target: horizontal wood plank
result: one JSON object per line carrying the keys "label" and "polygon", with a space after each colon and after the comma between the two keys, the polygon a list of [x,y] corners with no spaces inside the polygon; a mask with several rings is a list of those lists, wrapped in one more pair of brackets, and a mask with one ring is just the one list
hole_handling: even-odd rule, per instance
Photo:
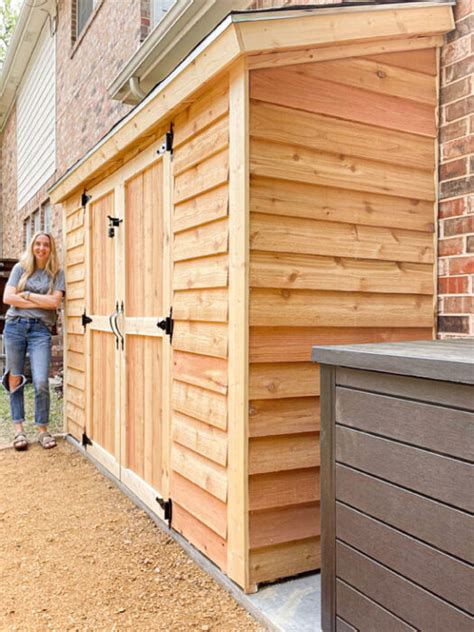
{"label": "horizontal wood plank", "polygon": [[227,501],[227,479],[225,469],[206,458],[191,450],[177,443],[173,443],[171,447],[171,468],[180,475],[214,496],[226,504]]}
{"label": "horizontal wood plank", "polygon": [[315,113],[305,112],[258,101],[253,101],[250,108],[250,133],[252,137],[264,140],[301,146],[324,152],[341,154],[405,166],[409,165],[416,169],[433,170],[435,166],[434,139],[383,129],[369,125],[335,119]]}
{"label": "horizontal wood plank", "polygon": [[263,364],[259,363],[250,366],[249,375],[249,399],[274,399],[319,396],[319,367],[313,363],[275,363]]}
{"label": "horizontal wood plank", "polygon": [[361,88],[339,84],[313,77],[306,69],[313,64],[305,64],[297,73],[287,68],[262,69],[251,72],[250,92],[251,98],[297,109],[360,122],[400,131],[432,137],[436,137],[435,109],[432,105],[382,94],[377,94]]}
{"label": "horizontal wood plank", "polygon": [[339,464],[336,467],[336,498],[341,501],[350,504],[357,509],[417,538],[445,552],[474,563],[474,534],[471,524],[472,519],[468,514],[412,492]]}
{"label": "horizontal wood plank", "polygon": [[220,393],[224,395],[227,393],[228,375],[226,360],[219,358],[214,358],[197,354],[191,354],[178,351],[175,350],[173,354],[173,374],[180,381]]}
{"label": "horizontal wood plank", "polygon": [[187,416],[174,412],[171,423],[173,440],[178,443],[224,467],[227,465],[227,449],[226,434],[214,427]]}
{"label": "horizontal wood plank", "polygon": [[[305,327],[295,326],[267,327],[250,327],[249,348],[250,362],[288,362],[311,361],[312,345],[348,344],[354,343],[389,342],[407,340],[432,339],[432,328],[386,328],[360,327],[356,328],[330,327]],[[285,350],[283,355],[281,349]]]}
{"label": "horizontal wood plank", "polygon": [[378,162],[343,154],[323,153],[318,150],[291,144],[276,143],[252,138],[250,145],[250,173],[255,176],[270,177],[322,186],[350,189],[388,195],[434,201],[435,197],[432,171],[423,171],[409,167]]}
{"label": "horizontal wood plank", "polygon": [[319,537],[314,537],[303,540],[271,546],[253,550],[250,553],[250,583],[257,583],[265,581],[270,581],[296,574],[318,569],[320,566],[320,542]]}
{"label": "horizontal wood plank", "polygon": [[298,326],[325,327],[395,327],[414,327],[427,328],[433,326],[434,319],[432,298],[428,296],[331,292],[315,292],[299,290],[282,290],[252,289],[250,299],[250,326],[283,326],[290,322],[298,323]]}
{"label": "horizontal wood plank", "polygon": [[228,145],[228,128],[229,122],[227,117],[223,117],[215,122],[209,127],[202,131],[178,150],[174,151],[173,158],[173,170],[175,177],[186,170],[194,167],[207,158],[225,149]]}
{"label": "horizontal wood plank", "polygon": [[228,223],[227,219],[223,219],[181,232],[174,237],[173,246],[173,257],[174,261],[180,261],[194,259],[228,252]]}
{"label": "horizontal wood plank", "polygon": [[173,220],[172,231],[177,232],[198,226],[228,216],[228,189],[227,182],[220,186],[182,203],[174,205]]}
{"label": "horizontal wood plank", "polygon": [[433,233],[435,216],[433,203],[415,198],[404,198],[348,189],[333,188],[282,179],[251,176],[250,185],[250,211],[273,215],[339,222],[357,225],[378,226],[399,229],[416,230]]}
{"label": "horizontal wood plank", "polygon": [[302,397],[277,400],[254,400],[249,403],[249,437],[261,437],[279,435],[285,435],[309,432],[317,432],[320,428],[320,402],[319,397]]}
{"label": "horizontal wood plank", "polygon": [[279,253],[252,252],[250,264],[250,286],[285,289],[329,290],[365,292],[387,292],[388,287],[393,293],[412,294],[434,294],[433,270],[431,264],[388,261],[379,261],[336,257]]}
{"label": "horizontal wood plank", "polygon": [[472,468],[466,463],[432,453],[416,448],[347,428],[336,426],[336,458],[337,462],[350,466],[396,484],[449,504],[460,509],[470,511],[474,511],[474,499],[469,482],[472,478]]}
{"label": "horizontal wood plank", "polygon": [[176,204],[197,196],[219,186],[228,181],[228,151],[225,149],[203,161],[174,178],[174,203]]}
{"label": "horizontal wood plank", "polygon": [[255,510],[314,502],[320,500],[320,472],[319,467],[312,468],[292,470],[249,476],[249,510]]}
{"label": "horizontal wood plank", "polygon": [[361,392],[338,386],[336,390],[336,421],[347,426],[452,456],[467,460],[472,459],[472,447],[474,443],[474,413],[450,409],[443,406],[438,406],[366,392]]}
{"label": "horizontal wood plank", "polygon": [[214,256],[201,258],[197,261],[193,260],[182,261],[175,263],[173,274],[173,286],[174,290],[212,288],[227,287],[229,274],[228,271],[229,267],[227,254],[222,254]]}
{"label": "horizontal wood plank", "polygon": [[432,263],[434,259],[434,245],[433,234],[380,227],[358,226],[351,224],[287,217],[274,217],[270,215],[252,213],[250,220],[250,249],[254,250],[278,253],[292,253],[300,255],[313,255],[337,257],[340,265],[344,266],[345,258],[368,259],[377,261],[382,260],[418,263]]}
{"label": "horizontal wood plank", "polygon": [[215,289],[203,289],[175,291],[173,301],[173,318],[183,321],[228,322],[228,291],[224,288],[217,288]]}
{"label": "horizontal wood plank", "polygon": [[227,426],[227,401],[226,397],[215,392],[195,386],[179,382],[176,378],[173,382],[171,404],[173,409],[184,414],[198,419],[222,430],[226,430]]}
{"label": "horizontal wood plank", "polygon": [[320,535],[320,510],[319,503],[308,504],[250,512],[249,521],[249,543],[251,549],[300,540]]}
{"label": "horizontal wood plank", "polygon": [[227,325],[215,323],[187,322],[176,321],[174,326],[173,337],[173,348],[177,350],[220,358],[227,358],[228,354],[228,332]]}
{"label": "horizontal wood plank", "polygon": [[278,436],[254,438],[250,440],[249,446],[248,469],[250,475],[296,469],[317,467],[320,463],[320,456],[319,452],[320,442],[319,433],[311,433],[300,435]]}
{"label": "horizontal wood plank", "polygon": [[437,49],[433,47],[428,47],[417,51],[402,51],[404,50],[390,52],[388,51],[383,53],[372,55],[369,58],[373,61],[430,75],[436,77],[438,73],[437,66]]}

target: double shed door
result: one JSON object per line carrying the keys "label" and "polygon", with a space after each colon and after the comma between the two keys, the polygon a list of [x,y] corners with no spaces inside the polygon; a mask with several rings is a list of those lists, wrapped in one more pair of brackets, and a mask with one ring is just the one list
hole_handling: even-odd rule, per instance
{"label": "double shed door", "polygon": [[86,433],[92,444],[88,448],[95,458],[124,483],[158,514],[162,511],[156,500],[157,496],[168,499],[169,427],[169,411],[171,354],[169,337],[156,324],[169,314],[171,293],[170,288],[170,160],[168,155],[158,156],[154,147],[125,166],[107,181],[90,191],[91,198],[87,206],[87,270],[86,311],[91,320],[87,327],[87,410]]}

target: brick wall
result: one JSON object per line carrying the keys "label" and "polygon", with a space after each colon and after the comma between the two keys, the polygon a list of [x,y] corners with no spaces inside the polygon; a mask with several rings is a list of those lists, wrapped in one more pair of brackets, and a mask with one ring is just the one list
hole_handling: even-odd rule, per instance
{"label": "brick wall", "polygon": [[16,164],[17,160],[16,143],[16,110],[13,109],[5,125],[2,135],[2,218],[3,240],[3,257],[16,257],[17,254],[14,246],[18,240],[18,223],[15,219],[16,211],[17,189]]}
{"label": "brick wall", "polygon": [[438,329],[439,337],[474,337],[474,331],[474,36],[474,0],[458,0],[455,10],[456,30],[447,36],[447,44],[442,50],[441,90],[440,95],[440,150],[439,191],[440,195],[439,214],[439,286],[439,308]]}

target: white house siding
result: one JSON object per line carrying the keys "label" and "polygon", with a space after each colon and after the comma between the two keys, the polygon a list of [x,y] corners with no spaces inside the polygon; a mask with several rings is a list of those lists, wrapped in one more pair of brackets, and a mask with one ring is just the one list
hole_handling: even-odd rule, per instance
{"label": "white house siding", "polygon": [[20,209],[55,172],[56,164],[55,103],[55,37],[50,34],[49,23],[47,19],[18,93],[17,106],[17,204]]}

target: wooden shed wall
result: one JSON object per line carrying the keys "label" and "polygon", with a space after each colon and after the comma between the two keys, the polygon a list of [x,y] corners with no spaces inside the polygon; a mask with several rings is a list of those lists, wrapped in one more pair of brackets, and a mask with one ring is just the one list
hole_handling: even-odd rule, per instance
{"label": "wooden shed wall", "polygon": [[250,75],[250,329],[249,497],[250,581],[257,583],[319,567],[319,368],[310,362],[311,345],[431,338],[434,321],[434,226],[437,75],[436,50],[428,50],[255,70]]}
{"label": "wooden shed wall", "polygon": [[173,270],[172,274],[174,331],[173,340],[173,375],[171,401],[171,431],[172,435],[170,493],[173,503],[173,527],[207,555],[225,571],[227,560],[227,445],[228,283],[228,215],[229,201],[228,178],[228,138],[229,89],[227,80],[220,83],[177,116],[174,122],[173,189]]}
{"label": "wooden shed wall", "polygon": [[64,268],[67,287],[67,293],[65,305],[65,317],[64,373],[65,387],[64,416],[66,430],[79,439],[85,429],[86,411],[86,377],[85,373],[86,363],[85,335],[81,320],[85,307],[86,288],[85,283],[85,224],[84,210],[80,204],[80,196],[74,196],[66,202],[64,217],[65,261]]}

